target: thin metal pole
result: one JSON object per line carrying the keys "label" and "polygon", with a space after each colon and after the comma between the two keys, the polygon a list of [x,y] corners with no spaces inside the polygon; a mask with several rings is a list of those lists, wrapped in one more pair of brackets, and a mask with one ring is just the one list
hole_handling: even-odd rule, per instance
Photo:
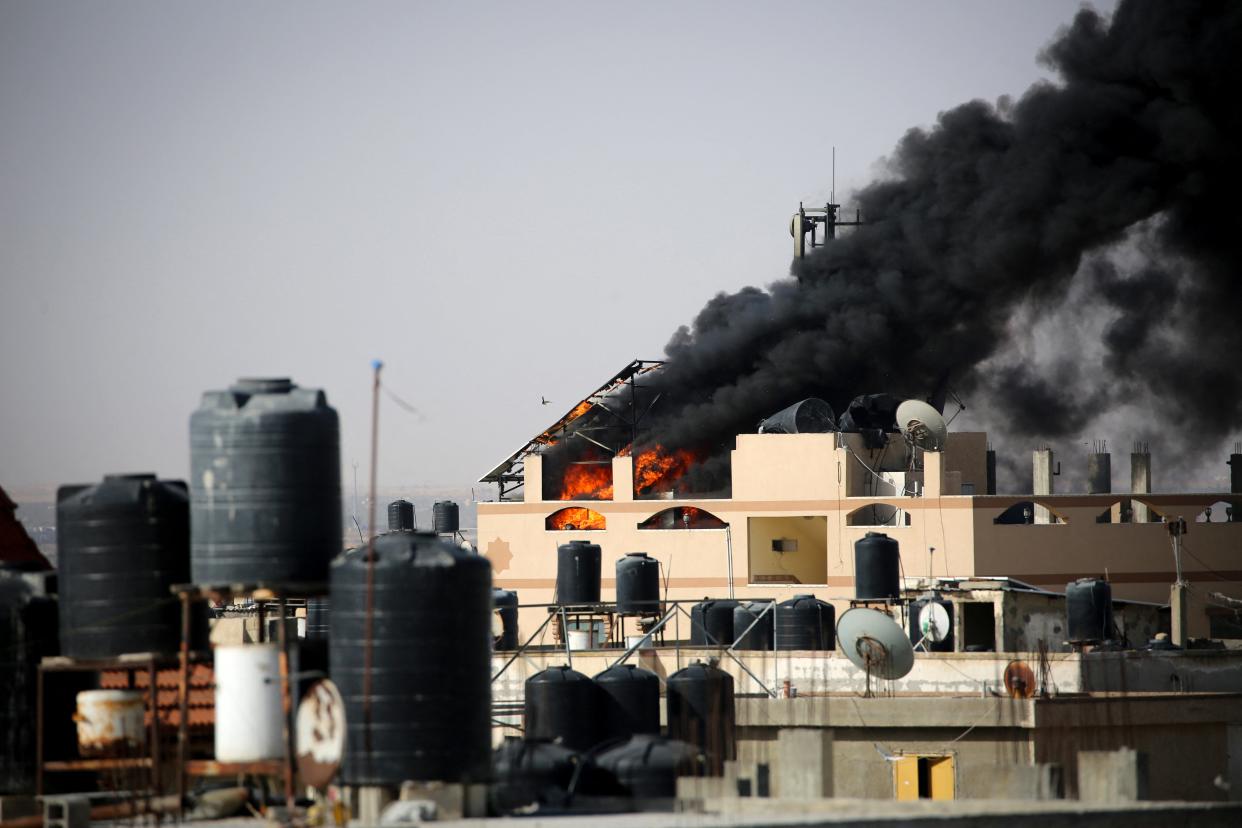
{"label": "thin metal pole", "polygon": [[731,539],[731,527],[727,525],[724,527],[727,547],[727,574],[728,596],[731,600],[735,598],[734,587],[733,560],[733,551]]}
{"label": "thin metal pole", "polygon": [[572,650],[570,646],[568,635],[569,631],[567,621],[565,609],[563,605],[560,608],[560,613],[565,646],[566,655],[569,668],[573,668]]}
{"label": "thin metal pole", "polygon": [[282,708],[282,740],[284,744],[284,790],[287,810],[292,815],[295,805],[294,778],[294,755],[293,744],[294,732],[290,721],[294,708],[286,618],[287,614],[287,602],[282,592],[277,603],[279,616],[277,635],[279,650],[280,687]]}
{"label": "thin metal pole", "polygon": [[378,412],[380,389],[380,374],[383,363],[376,359],[372,364],[373,370],[373,382],[369,510],[364,628],[364,659],[363,688],[364,750],[368,772],[372,749],[372,704],[371,693],[373,657],[373,618],[375,554],[374,553],[378,448]]}

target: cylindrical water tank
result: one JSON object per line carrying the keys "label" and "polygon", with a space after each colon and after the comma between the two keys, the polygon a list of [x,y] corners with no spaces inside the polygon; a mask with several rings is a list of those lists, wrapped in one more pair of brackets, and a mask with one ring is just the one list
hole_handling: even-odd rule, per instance
{"label": "cylindrical water tank", "polygon": [[656,673],[629,664],[614,666],[596,675],[594,680],[600,692],[602,739],[624,739],[638,733],[649,733],[658,734],[660,730],[660,681]]}
{"label": "cylindrical water tank", "polygon": [[757,650],[762,651],[774,649],[774,614],[776,610],[771,601],[753,601],[738,604],[733,611],[733,633],[737,641],[736,650]]}
{"label": "cylindrical water tank", "polygon": [[777,650],[835,650],[835,609],[832,605],[817,599],[812,595],[797,595],[774,608],[776,614],[775,623],[776,646]]}
{"label": "cylindrical water tank", "polygon": [[603,752],[597,758],[597,765],[615,780],[617,793],[639,799],[667,799],[676,796],[676,779],[680,776],[700,776],[705,769],[705,759],[696,747],[681,741],[662,737],[658,734],[637,734],[624,743]]}
{"label": "cylindrical water tank", "polygon": [[601,549],[599,545],[580,540],[575,540],[558,546],[556,600],[559,604],[587,604],[600,603],[601,566]]}
{"label": "cylindrical water tank", "polygon": [[325,640],[329,637],[331,610],[329,598],[308,598],[306,606],[306,617],[305,638],[316,640],[321,639]]}
{"label": "cylindrical water tank", "polygon": [[855,543],[855,591],[857,600],[899,600],[901,587],[899,543],[883,533],[869,532]]}
{"label": "cylindrical water tank", "polygon": [[660,608],[660,561],[641,552],[627,554],[616,562],[616,599],[618,612],[627,615],[650,616],[659,614]]}
{"label": "cylindrical water tank", "polygon": [[453,534],[459,531],[459,508],[457,502],[447,500],[445,501],[438,501],[433,504],[433,531],[437,534]]}
{"label": "cylindrical water tank", "polygon": [[733,614],[738,602],[731,599],[708,599],[693,605],[691,612],[691,626],[690,641],[692,645],[707,646],[730,646],[734,639]]}
{"label": "cylindrical water tank", "polygon": [[553,666],[533,675],[525,681],[525,734],[527,739],[558,740],[567,747],[580,751],[589,750],[600,741],[601,731],[599,718],[600,696],[598,687],[591,679],[567,666]]}
{"label": "cylindrical water tank", "polygon": [[707,664],[695,663],[672,674],[666,682],[666,698],[668,734],[670,738],[681,740],[699,748],[706,758],[706,767],[710,775],[721,775],[724,761],[736,759],[734,692],[734,682],[731,675]]}
{"label": "cylindrical water tank", "polygon": [[458,782],[484,781],[489,770],[491,747],[491,660],[492,590],[490,562],[482,556],[472,555],[428,532],[382,534],[374,540],[369,724],[371,749],[367,750],[368,715],[364,703],[366,684],[368,555],[365,546],[338,556],[332,565],[330,654],[331,674],[344,699],[348,736],[340,781],[352,785],[397,785],[406,780]]}
{"label": "cylindrical water tank", "polygon": [[1098,642],[1111,639],[1113,630],[1111,596],[1111,588],[1108,582],[1101,579],[1083,578],[1066,585],[1067,640],[1075,643]]}
{"label": "cylindrical water tank", "polygon": [[284,756],[282,707],[278,646],[273,643],[262,644],[222,645],[214,648],[215,700],[215,759],[221,762],[246,762],[280,758]]}
{"label": "cylindrical water tank", "polygon": [[414,504],[401,498],[388,504],[387,517],[389,531],[415,531],[415,519]]}
{"label": "cylindrical water tank", "polygon": [[[941,599],[922,598],[910,603],[909,622],[909,634],[912,645],[922,641],[925,649],[930,652],[954,652],[954,640],[952,627],[953,609],[952,602]],[[942,607],[949,622],[949,629],[942,633],[943,637],[941,641],[934,641],[931,636],[925,634],[923,630],[924,613],[928,612],[927,607],[934,604]]]}
{"label": "cylindrical water tank", "polygon": [[321,390],[296,387],[289,379],[242,379],[226,391],[207,391],[190,421],[191,465],[192,570],[194,583],[321,583],[327,581],[330,561],[343,547],[338,417]]}
{"label": "cylindrical water tank", "polygon": [[492,593],[493,597],[494,620],[493,627],[493,649],[498,650],[514,650],[519,646],[518,617],[519,599],[516,591],[494,588]]}
{"label": "cylindrical water tank", "polygon": [[61,654],[75,658],[107,658],[135,652],[177,652],[180,640],[180,607],[169,587],[190,580],[189,507],[185,483],[178,481],[162,481],[150,474],[106,476],[101,483],[89,486],[63,486],[58,490],[57,515]]}
{"label": "cylindrical water tank", "polygon": [[759,432],[767,434],[800,434],[829,432],[836,430],[836,420],[834,412],[826,402],[817,398],[808,398],[792,405],[763,420],[759,426]]}
{"label": "cylindrical water tank", "polygon": [[[50,576],[26,576],[0,568],[0,707],[0,795],[32,793],[36,785],[37,720],[37,686],[38,666],[43,657],[57,655],[57,602],[35,586]],[[45,748],[51,741],[45,732]]]}
{"label": "cylindrical water tank", "polygon": [[562,800],[571,781],[578,760],[573,751],[556,743],[510,738],[494,751],[492,784],[488,787],[490,805],[494,814],[502,815],[531,804]]}

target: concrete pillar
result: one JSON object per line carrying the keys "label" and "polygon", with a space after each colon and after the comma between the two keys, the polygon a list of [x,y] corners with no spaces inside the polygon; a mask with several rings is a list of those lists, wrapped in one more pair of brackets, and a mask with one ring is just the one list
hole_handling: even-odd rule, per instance
{"label": "concrete pillar", "polygon": [[543,457],[539,455],[532,455],[525,458],[523,466],[524,481],[523,498],[524,502],[543,502]]}
{"label": "concrete pillar", "polygon": [[351,810],[358,821],[363,825],[379,825],[383,811],[392,802],[396,799],[396,792],[388,787],[378,786],[358,786],[351,789]]}
{"label": "concrete pillar", "polygon": [[945,490],[943,454],[937,451],[923,451],[923,497],[941,497]]}
{"label": "concrete pillar", "polygon": [[1084,801],[1118,803],[1148,799],[1148,765],[1146,755],[1132,749],[1124,748],[1116,751],[1079,751],[1078,756],[1078,790],[1079,800]]}
{"label": "concrete pillar", "polygon": [[775,796],[779,798],[811,799],[833,797],[833,730],[818,728],[783,728],[778,731],[774,768]]}
{"label": "concrete pillar", "polygon": [[1087,464],[1087,489],[1089,494],[1106,494],[1111,493],[1111,455],[1104,451],[1089,453]]}
{"label": "concrete pillar", "polygon": [[[1131,474],[1131,493],[1138,495],[1150,494],[1152,490],[1151,465],[1151,457],[1145,444],[1136,444],[1134,452],[1130,454]],[[1143,523],[1150,522],[1150,510],[1146,504],[1132,501],[1131,523]]]}
{"label": "concrete pillar", "polygon": [[994,496],[997,492],[996,467],[997,459],[995,450],[988,448],[986,451],[986,494]]}
{"label": "concrete pillar", "polygon": [[1174,583],[1170,590],[1171,640],[1174,645],[1185,648],[1188,640],[1189,604],[1189,591],[1187,585]]}
{"label": "concrete pillar", "polygon": [[633,455],[615,456],[612,461],[613,493],[613,500],[629,502],[634,500],[633,471]]}
{"label": "concrete pillar", "polygon": [[[1038,449],[1033,452],[1032,492],[1036,496],[1053,494],[1053,479],[1054,475],[1053,460],[1053,451],[1049,449]],[[1036,505],[1034,509],[1034,524],[1048,524],[1052,522],[1051,512],[1044,506]]]}

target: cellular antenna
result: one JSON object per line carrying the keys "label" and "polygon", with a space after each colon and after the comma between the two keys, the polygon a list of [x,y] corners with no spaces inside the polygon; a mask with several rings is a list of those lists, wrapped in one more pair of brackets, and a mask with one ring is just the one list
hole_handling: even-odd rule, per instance
{"label": "cellular antenna", "polygon": [[[821,246],[836,237],[836,228],[844,226],[857,226],[865,223],[861,218],[861,211],[856,209],[854,221],[839,219],[840,204],[835,202],[835,145],[831,152],[831,185],[829,201],[823,208],[805,208],[800,201],[798,212],[791,217],[790,233],[794,240],[794,258],[803,258],[808,251]],[[823,239],[819,239],[819,231],[822,227]],[[808,233],[810,237],[808,246],[807,239]]]}

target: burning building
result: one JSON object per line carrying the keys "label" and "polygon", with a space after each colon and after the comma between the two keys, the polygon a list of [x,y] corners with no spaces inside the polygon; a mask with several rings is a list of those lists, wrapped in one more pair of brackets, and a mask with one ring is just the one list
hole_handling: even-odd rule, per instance
{"label": "burning building", "polygon": [[[635,361],[481,479],[499,485],[500,501],[479,504],[479,547],[493,562],[497,586],[520,591],[523,605],[554,602],[557,545],[586,539],[603,547],[603,600],[610,600],[612,562],[631,552],[645,552],[662,562],[666,598],[688,600],[709,596],[781,600],[807,591],[844,607],[854,596],[854,544],[869,532],[882,532],[899,541],[905,578],[1004,577],[1056,592],[1080,577],[1108,577],[1117,598],[1166,603],[1177,576],[1167,521],[1193,520],[1194,555],[1180,561],[1185,577],[1228,592],[1242,591],[1242,575],[1231,552],[1242,538],[1242,492],[1153,494],[1150,455],[1139,451],[1132,458],[1136,490],[1114,494],[1097,480],[1091,493],[1054,493],[1052,452],[1034,451],[1032,493],[995,495],[995,459],[982,432],[951,432],[931,450],[919,446],[894,423],[891,404],[879,396],[860,398],[829,426],[771,428],[737,434],[728,455],[728,489],[703,494],[683,485],[694,477],[695,454],[643,445],[642,418],[652,403],[650,379],[660,364]],[[1204,605],[1191,612],[1190,635],[1208,636],[1213,623]]]}

